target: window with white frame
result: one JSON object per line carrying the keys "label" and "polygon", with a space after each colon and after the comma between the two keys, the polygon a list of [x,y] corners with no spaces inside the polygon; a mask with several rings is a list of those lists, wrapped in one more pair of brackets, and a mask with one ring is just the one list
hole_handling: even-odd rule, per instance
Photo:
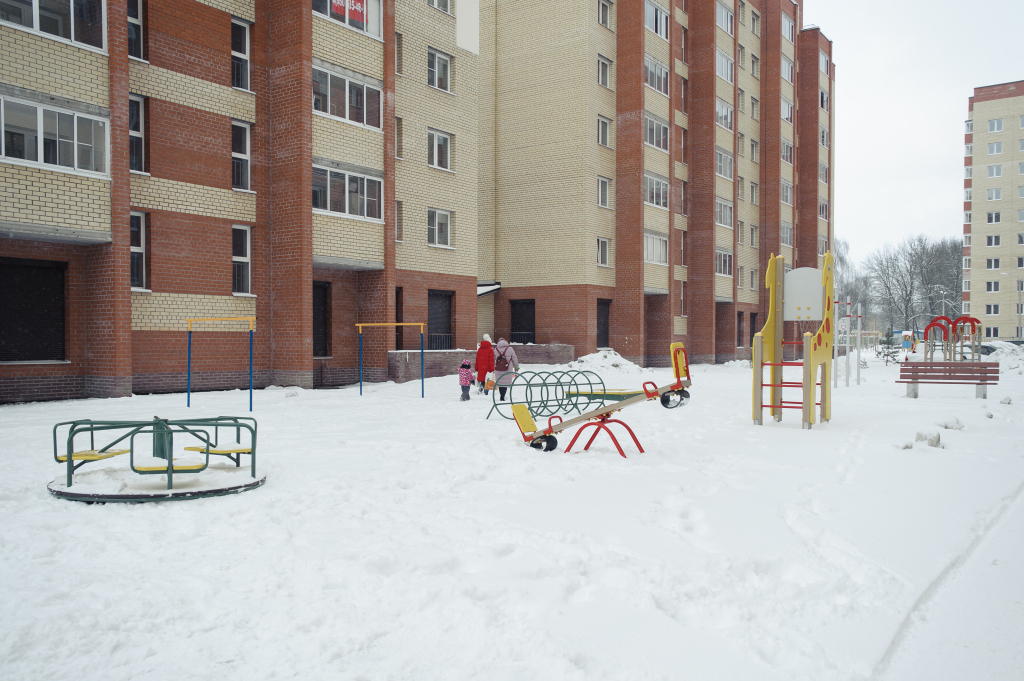
{"label": "window with white frame", "polygon": [[232,187],[236,189],[250,190],[250,124],[232,121]]}
{"label": "window with white frame", "polygon": [[429,5],[443,12],[450,14],[450,7],[449,0],[427,0]]}
{"label": "window with white frame", "polygon": [[1019,165],[1019,175],[1024,175],[1024,162],[1021,162]]}
{"label": "window with white frame", "polygon": [[829,203],[827,199],[821,198],[819,196],[819,218],[827,221],[829,218]]}
{"label": "window with white frame", "polygon": [[987,258],[986,261],[986,270],[996,270],[1000,269],[1000,258]]}
{"label": "window with white frame", "polygon": [[780,221],[780,239],[782,245],[792,247],[793,245],[793,227],[792,223],[785,221]]}
{"label": "window with white frame", "polygon": [[829,111],[829,94],[823,90],[819,90],[819,104],[821,109],[827,112]]}
{"label": "window with white frame", "polygon": [[379,38],[382,37],[382,5],[381,0],[361,0],[357,2],[352,0],[346,3],[346,0],[312,0],[312,7],[313,11],[346,25],[353,29]]}
{"label": "window with white frame", "polygon": [[610,89],[610,76],[611,62],[599,56],[598,61],[598,80],[599,84]]}
{"label": "window with white frame", "polygon": [[609,266],[609,241],[608,239],[597,237],[597,264],[600,266]]}
{"label": "window with white frame", "polygon": [[719,49],[716,53],[716,74],[730,84],[734,84],[735,71],[733,59],[726,53]]}
{"label": "window with white frame", "polygon": [[829,165],[823,162],[819,162],[819,182],[826,184],[829,184]]}
{"label": "window with white frame", "polygon": [[146,215],[138,212],[130,212],[130,288],[146,289]]}
{"label": "window with white frame", "polygon": [[986,304],[986,316],[995,316],[999,315],[999,308],[1000,308],[999,304]]}
{"label": "window with white frame", "polygon": [[428,165],[432,167],[446,170],[450,170],[450,163],[451,135],[428,129]]}
{"label": "window with white frame", "polygon": [[987,212],[987,224],[997,224],[1001,223],[1001,211],[994,211],[992,212]]}
{"label": "window with white frame", "polygon": [[988,155],[997,155],[1003,153],[1003,143],[1001,142],[988,143]]}
{"label": "window with white frame", "polygon": [[995,165],[990,165],[987,167],[988,177],[993,178],[1002,177],[1002,167],[1000,163]]}
{"label": "window with white frame", "polygon": [[793,44],[795,41],[795,21],[783,12],[781,15],[782,24],[781,24],[783,36]]}
{"label": "window with white frame", "polygon": [[751,74],[754,78],[759,79],[760,77],[760,59],[755,55],[751,55]]}
{"label": "window with white frame", "polygon": [[598,20],[601,25],[609,29],[610,27],[611,3],[606,0],[599,0],[598,16]]}
{"label": "window with white frame", "polygon": [[717,3],[716,16],[716,22],[718,26],[724,30],[730,35],[734,35],[734,15],[731,9],[720,3]]}
{"label": "window with white frame", "polygon": [[747,22],[746,15],[746,3],[742,0],[738,0],[739,23],[745,26]]}
{"label": "window with white frame", "polygon": [[781,74],[784,79],[791,83],[795,83],[795,66],[793,62],[784,55],[781,58]]}
{"label": "window with white frame", "polygon": [[[745,179],[741,176],[737,176],[737,198],[740,200],[745,200],[746,188]],[[739,225],[742,229],[742,220]],[[742,237],[740,237],[740,241],[742,244]]]}
{"label": "window with white frame", "polygon": [[999,338],[999,327],[985,327],[985,338]]}
{"label": "window with white frame", "polygon": [[749,288],[754,291],[758,290],[759,279],[758,278],[758,270],[752,268],[749,273],[750,280],[749,281]]}
{"label": "window with white frame", "polygon": [[793,185],[789,182],[785,180],[780,180],[780,198],[782,203],[792,206],[793,204]]}
{"label": "window with white frame", "polygon": [[781,159],[786,162],[792,165],[793,163],[793,144],[788,140],[782,137],[781,142]]}
{"label": "window with white frame", "polygon": [[971,234],[964,234],[963,237],[963,246],[966,247],[970,247],[971,245]]}
{"label": "window with white frame", "polygon": [[991,201],[1002,200],[1002,192],[1001,188],[993,188],[987,190],[987,200]]}
{"label": "window with white frame", "polygon": [[100,49],[104,49],[104,0],[11,0],[6,0],[0,4],[0,22],[15,24],[33,31],[67,41],[78,43]]}
{"label": "window with white frame", "polygon": [[751,97],[751,118],[754,120],[760,120],[760,110],[759,101],[757,98]]}
{"label": "window with white frame", "polygon": [[968,211],[964,213],[964,224],[969,224],[971,223],[972,213]]}
{"label": "window with white frame", "polygon": [[988,121],[988,133],[1003,132],[1003,119],[992,119]]}
{"label": "window with white frame", "polygon": [[733,276],[733,252],[722,249],[716,249],[716,274],[719,275],[731,277]]}
{"label": "window with white frame", "polygon": [[753,248],[759,248],[758,235],[758,227],[755,225],[751,225],[749,228],[749,245]]}
{"label": "window with white frame", "polygon": [[644,239],[644,262],[649,263],[663,265],[668,265],[668,241],[667,237],[653,234],[645,234]]}
{"label": "window with white frame", "polygon": [[656,147],[667,152],[669,144],[669,129],[668,125],[656,119],[649,114],[645,114],[646,128],[645,142],[649,145]]}
{"label": "window with white frame", "polygon": [[781,103],[781,115],[782,119],[790,123],[794,123],[794,114],[795,108],[792,102],[790,102],[786,97],[780,97]]}
{"label": "window with white frame", "polygon": [[970,292],[971,288],[970,287],[970,280],[968,279],[963,279],[962,282],[962,291],[965,292]]}
{"label": "window with white frame", "polygon": [[730,104],[721,99],[716,99],[716,123],[720,126],[731,131],[734,129],[734,109]]}
{"label": "window with white frame", "polygon": [[669,192],[669,185],[667,180],[645,173],[644,178],[644,203],[666,209],[668,208]]}
{"label": "window with white frame", "polygon": [[968,301],[964,301],[963,303],[962,301],[962,313],[966,315],[971,313],[970,312],[970,304]]}
{"label": "window with white frame", "polygon": [[986,281],[986,292],[989,293],[996,292],[997,294],[1000,290],[1000,281]]}
{"label": "window with white frame", "polygon": [[443,91],[450,92],[451,88],[450,76],[451,70],[451,57],[435,50],[428,50],[428,85],[435,88]]}
{"label": "window with white frame", "polygon": [[965,134],[972,134],[973,132],[973,120],[969,120],[965,121]]}
{"label": "window with white frame", "polygon": [[973,175],[973,166],[965,166],[964,171],[965,169],[965,179],[972,179]]}
{"label": "window with white frame", "polygon": [[251,228],[247,226],[233,225],[232,230],[232,293],[251,294]]}
{"label": "window with white frame", "polygon": [[965,188],[964,191],[964,202],[968,202],[972,201],[972,189],[970,188]]}
{"label": "window with white frame", "polygon": [[598,177],[598,205],[607,208],[609,207],[609,199],[610,179],[602,177]]}
{"label": "window with white frame", "polygon": [[827,237],[819,236],[818,239],[818,256],[825,256],[828,251],[828,241]]}
{"label": "window with white frame", "polygon": [[737,92],[737,98],[739,111],[743,114],[746,110],[746,96],[744,90],[738,87]]}
{"label": "window with white frame", "polygon": [[645,56],[645,83],[649,86],[667,96],[669,92],[669,73],[667,67],[649,56]]}
{"label": "window with white frame", "polygon": [[[127,0],[127,14],[128,30],[127,34],[128,50],[128,55],[140,60],[144,59],[143,42],[143,23],[142,0]],[[21,2],[27,2],[27,0],[21,0]]]}
{"label": "window with white frame", "polygon": [[314,166],[312,170],[312,208],[341,215],[378,220],[382,219],[382,205],[383,195],[381,179],[322,167]]}
{"label": "window with white frame", "polygon": [[965,145],[965,157],[971,157],[973,154],[973,144],[969,143]]}
{"label": "window with white frame", "polygon": [[325,70],[313,68],[312,75],[313,110],[331,116],[353,123],[381,130],[382,126],[381,88],[347,77],[341,76]]}
{"label": "window with white frame", "polygon": [[749,194],[750,198],[750,202],[755,205],[759,205],[759,187],[758,183],[750,182],[750,190]]}
{"label": "window with white frame", "polygon": [[737,288],[744,288],[745,282],[745,267],[741,265],[737,267]]}
{"label": "window with white frame", "polygon": [[744,243],[746,228],[744,221],[740,220],[737,223],[737,243],[741,245]]}
{"label": "window with white frame", "polygon": [[986,247],[997,247],[1001,245],[1001,235],[987,235],[986,238]]}
{"label": "window with white frame", "polygon": [[645,11],[645,26],[650,30],[666,40],[669,40],[669,28],[668,24],[669,18],[668,12],[662,6],[647,0]]}
{"label": "window with white frame", "polygon": [[1024,222],[1024,209],[1018,209],[1018,222]]}
{"label": "window with white frame", "polygon": [[734,227],[734,207],[732,201],[716,197],[715,202],[715,224],[721,226],[731,229]]}
{"label": "window with white frame", "polygon": [[822,51],[819,51],[819,67],[820,71],[828,76],[830,75],[830,59],[828,55]]}
{"label": "window with white frame", "polygon": [[598,119],[597,129],[598,137],[598,143],[603,146],[608,147],[610,146],[609,140],[610,126],[611,120],[599,116]]}
{"label": "window with white frame", "polygon": [[745,152],[746,146],[746,138],[744,133],[738,133],[737,144],[737,152],[739,156],[743,157],[747,154]]}
{"label": "window with white frame", "polygon": [[746,69],[746,48],[742,45],[738,45],[738,65],[740,69]]}
{"label": "window with white frame", "polygon": [[819,125],[819,143],[822,147],[829,148],[830,142],[830,133],[829,129],[824,126]]}
{"label": "window with white frame", "polygon": [[428,211],[428,245],[451,247],[451,215],[450,211],[441,210],[430,208]]}
{"label": "window with white frame", "polygon": [[233,19],[231,25],[231,43],[232,87],[249,91],[249,24]]}
{"label": "window with white frame", "polygon": [[751,30],[755,35],[760,36],[760,18],[757,13],[752,11],[751,14]]}
{"label": "window with white frame", "polygon": [[759,142],[756,140],[751,140],[750,149],[751,147],[751,161],[755,163],[759,163]]}
{"label": "window with white frame", "polygon": [[715,169],[717,175],[730,180],[734,180],[734,159],[732,154],[726,150],[720,147],[716,147],[716,164]]}
{"label": "window with white frame", "polygon": [[964,256],[963,261],[962,269],[967,270],[971,269],[971,261],[970,257],[965,257]]}
{"label": "window with white frame", "polygon": [[145,103],[144,98],[136,96],[130,96],[128,109],[129,149],[129,167],[131,171],[140,172],[145,172]]}
{"label": "window with white frame", "polygon": [[2,148],[0,154],[8,161],[104,174],[108,172],[106,159],[108,152],[108,120],[83,115],[19,100],[3,97],[0,101],[0,122],[3,128]]}

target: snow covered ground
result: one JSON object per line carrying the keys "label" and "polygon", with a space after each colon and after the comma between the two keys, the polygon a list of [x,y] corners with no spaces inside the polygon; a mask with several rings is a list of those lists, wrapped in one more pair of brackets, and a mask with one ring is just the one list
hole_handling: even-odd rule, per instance
{"label": "snow covered ground", "polygon": [[[920,400],[906,399],[895,368],[870,360],[862,385],[835,390],[832,422],[802,432],[795,410],[782,423],[750,424],[750,365],[695,366],[691,404],[671,411],[649,402],[621,412],[647,451],[621,458],[603,435],[587,453],[542,452],[525,447],[513,422],[486,416],[490,399],[460,403],[456,377],[429,379],[423,401],[418,383],[337,390],[267,389],[256,394],[262,488],[236,496],[172,503],[87,505],[52,498],[45,485],[64,471],[51,460],[51,425],[72,418],[147,418],[246,413],[247,394],[236,392],[194,394],[191,412],[180,394],[0,407],[0,678],[7,679],[715,679],[1017,679],[1021,677],[1024,604],[1024,356],[1004,348],[1000,384],[980,401],[971,386],[922,386]],[[670,381],[669,370],[642,370],[614,357],[589,357],[572,367],[598,370],[610,388],[635,388],[644,380]]]}

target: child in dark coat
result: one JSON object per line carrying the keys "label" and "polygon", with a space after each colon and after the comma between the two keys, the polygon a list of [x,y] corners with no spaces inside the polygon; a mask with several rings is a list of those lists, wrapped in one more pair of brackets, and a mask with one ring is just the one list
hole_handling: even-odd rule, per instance
{"label": "child in dark coat", "polygon": [[462,393],[460,401],[468,401],[470,398],[469,392],[473,379],[473,373],[471,361],[468,357],[463,361],[459,369],[459,383],[461,387]]}

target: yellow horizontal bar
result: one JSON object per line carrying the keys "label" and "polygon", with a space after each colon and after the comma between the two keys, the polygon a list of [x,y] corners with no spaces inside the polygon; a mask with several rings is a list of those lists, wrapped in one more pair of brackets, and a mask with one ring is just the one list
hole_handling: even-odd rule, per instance
{"label": "yellow horizontal bar", "polygon": [[388,327],[411,326],[419,326],[422,334],[425,323],[363,323],[354,325],[358,327],[360,334],[362,331],[362,327]]}
{"label": "yellow horizontal bar", "polygon": [[225,317],[221,318],[199,318],[185,319],[188,323],[188,329],[192,331],[192,322],[224,321],[248,321],[250,330],[253,330],[254,323],[257,318],[255,317]]}

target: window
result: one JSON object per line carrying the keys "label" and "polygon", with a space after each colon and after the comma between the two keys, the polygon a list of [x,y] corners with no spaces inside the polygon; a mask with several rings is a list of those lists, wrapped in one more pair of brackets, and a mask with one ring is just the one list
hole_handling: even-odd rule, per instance
{"label": "window", "polygon": [[730,35],[734,35],[734,15],[731,9],[720,3],[717,4],[716,19],[716,24]]}
{"label": "window", "polygon": [[648,56],[645,59],[645,83],[649,86],[667,96],[669,92],[669,73],[667,67]]}
{"label": "window", "polygon": [[608,178],[600,177],[598,179],[598,205],[607,208],[609,207],[609,195],[610,181]]}
{"label": "window", "polygon": [[965,157],[969,157],[973,155],[973,145],[969,143],[965,145]]}
{"label": "window", "polygon": [[745,225],[744,221],[740,220],[737,226],[737,243],[742,245],[744,243],[745,233]]}
{"label": "window", "polygon": [[746,111],[746,106],[745,104],[746,98],[744,90],[738,88],[737,95],[738,103],[740,112],[742,113]]}
{"label": "window", "polygon": [[395,226],[396,242],[404,242],[404,205],[402,201],[395,200],[395,213],[396,215]]}
{"label": "window", "polygon": [[231,52],[232,74],[232,87],[245,90],[249,90],[249,25],[233,19],[231,26]]}
{"label": "window", "polygon": [[649,115],[646,115],[646,135],[645,140],[647,144],[663,150],[667,152],[669,144],[669,126],[655,119]]}
{"label": "window", "polygon": [[745,156],[746,143],[745,134],[739,132],[737,143],[737,151],[738,155],[742,157]]}
{"label": "window", "polygon": [[745,279],[744,274],[745,276],[745,270],[744,266],[738,266],[737,287],[740,288],[744,288]]}
{"label": "window", "polygon": [[825,184],[829,184],[829,166],[823,162],[819,162],[819,181]]}
{"label": "window", "polygon": [[822,51],[819,51],[819,67],[821,72],[827,75],[830,75],[830,60],[828,55]]}
{"label": "window", "polygon": [[973,132],[973,120],[969,120],[965,121],[965,134],[972,134]]}
{"label": "window", "polygon": [[250,131],[249,124],[232,122],[232,187],[236,189],[250,190],[250,142],[249,137]]}
{"label": "window", "polygon": [[598,143],[603,146],[608,147],[610,146],[609,141],[610,120],[602,117],[598,117]]}
{"label": "window", "polygon": [[965,301],[963,302],[962,303],[962,313],[966,315],[966,314],[970,314],[970,302]]}
{"label": "window", "polygon": [[819,197],[819,218],[823,219],[827,221],[829,218],[829,205],[828,200]]}
{"label": "window", "polygon": [[731,57],[719,49],[716,53],[716,74],[730,84],[734,84],[734,63]]}
{"label": "window", "polygon": [[668,208],[669,186],[667,181],[645,173],[644,180],[644,199],[645,203],[667,209]]}
{"label": "window", "polygon": [[999,315],[999,304],[986,304],[985,309],[986,307],[986,315],[991,316],[995,316]]}
{"label": "window", "polygon": [[315,166],[312,171],[312,208],[355,217],[363,217],[378,220],[382,219],[382,203],[383,195],[381,179],[337,171]]}
{"label": "window", "polygon": [[746,48],[742,45],[738,45],[738,56],[739,68],[746,69]]}
{"label": "window", "polygon": [[760,75],[760,61],[758,57],[754,55],[751,55],[751,75],[755,78],[759,79]]}
{"label": "window", "polygon": [[663,265],[668,265],[668,238],[659,235],[645,234],[644,239],[644,262]]}
{"label": "window", "polygon": [[0,21],[8,22],[68,41],[79,43],[101,49],[104,47],[104,33],[103,0],[40,0],[34,3],[30,0],[10,0],[0,4]]}
{"label": "window", "polygon": [[[744,178],[741,176],[737,176],[737,192],[739,200],[745,200],[745,190],[746,186]],[[742,231],[742,220],[740,223],[741,233]],[[742,244],[742,235],[739,240]]]}
{"label": "window", "polygon": [[428,85],[443,91],[450,92],[450,74],[451,58],[433,50],[428,50]]}
{"label": "window", "polygon": [[999,334],[999,327],[985,327],[985,338],[998,338]]}
{"label": "window", "polygon": [[668,15],[667,11],[659,5],[647,0],[646,4],[645,19],[645,23],[646,27],[666,40],[669,40]]}
{"label": "window", "polygon": [[972,215],[970,211],[968,211],[964,213],[964,224],[970,224]]}
{"label": "window", "polygon": [[823,90],[819,90],[819,100],[820,108],[827,112],[829,111],[829,94]]}
{"label": "window", "polygon": [[608,253],[609,239],[597,238],[597,264],[600,266],[609,266]]}
{"label": "window", "polygon": [[819,143],[822,147],[829,148],[830,142],[830,133],[829,129],[825,127],[820,125],[819,128]]}
{"label": "window", "polygon": [[964,235],[963,236],[963,244],[966,248],[971,246],[971,234],[966,234]]}
{"label": "window", "polygon": [[783,12],[781,15],[782,27],[782,35],[791,42],[795,42],[795,24],[793,19]]}
{"label": "window", "polygon": [[759,205],[759,184],[752,182],[750,184],[750,202],[755,205]]}
{"label": "window", "polygon": [[395,32],[395,72],[398,76],[403,74],[404,47],[404,41],[403,34]]}
{"label": "window", "polygon": [[734,129],[734,111],[731,105],[720,99],[716,99],[716,123],[720,126],[731,131]]}
{"label": "window", "polygon": [[250,294],[251,273],[250,268],[250,255],[251,251],[250,226],[232,226],[232,293]]}
{"label": "window", "polygon": [[1024,222],[1024,209],[1018,209],[1018,222]]}
{"label": "window", "polygon": [[[129,56],[142,60],[144,59],[143,52],[143,34],[142,27],[143,15],[141,7],[142,0],[127,0],[128,34],[127,32],[128,50]],[[28,0],[22,0],[24,3]]]}
{"label": "window", "polygon": [[598,81],[600,85],[610,88],[610,74],[611,62],[599,57],[598,60]]}
{"label": "window", "polygon": [[987,169],[989,178],[996,178],[1002,176],[1002,168],[1000,163],[996,165],[989,165]]}
{"label": "window", "polygon": [[1001,223],[1001,212],[997,211],[993,212],[987,212],[987,224],[997,224]]}
{"label": "window", "polygon": [[749,274],[750,276],[750,280],[749,289],[756,291],[758,288],[758,270],[754,269],[751,269]]}
{"label": "window", "polygon": [[[313,11],[342,23],[357,31],[364,32],[379,38],[382,37],[382,23],[381,0],[364,0],[357,2],[349,0],[346,12],[346,0],[312,0],[312,7]],[[445,6],[447,6],[447,0],[443,0]]]}
{"label": "window", "polygon": [[600,0],[599,3],[598,16],[598,20],[601,25],[610,28],[610,24],[611,4],[604,0]]}
{"label": "window", "polygon": [[715,221],[717,225],[733,229],[734,225],[734,208],[732,202],[722,198],[716,197],[715,202]]}
{"label": "window", "polygon": [[376,87],[315,68],[312,71],[313,110],[358,124],[382,130],[381,110],[381,90]]}
{"label": "window", "polygon": [[793,226],[790,222],[782,221],[780,223],[780,237],[782,245],[792,247],[793,245]]}
{"label": "window", "polygon": [[1003,146],[1002,142],[988,143],[988,155],[997,155],[1003,153]]}
{"label": "window", "polygon": [[963,260],[963,264],[962,268],[965,270],[971,269],[971,261],[970,257],[964,257]]}
{"label": "window", "polygon": [[716,249],[716,274],[719,275],[731,277],[733,276],[733,254],[728,251],[720,249]]}
{"label": "window", "polygon": [[1020,175],[1024,175],[1024,162],[1021,162],[1019,165],[1019,173]]}
{"label": "window", "polygon": [[734,159],[732,154],[720,147],[716,147],[716,174],[730,180],[734,180]]}
{"label": "window", "polygon": [[1000,258],[990,258],[986,260],[986,270],[996,270],[1000,269]]}
{"label": "window", "polygon": [[782,160],[792,165],[793,163],[793,144],[788,140],[782,137],[781,144],[781,156]]}
{"label": "window", "polygon": [[1001,188],[997,188],[993,189],[987,189],[987,200],[991,201],[1000,200],[1002,199]]}
{"label": "window", "polygon": [[782,77],[787,81],[791,83],[795,83],[795,66],[793,62],[784,55],[781,58],[781,69]]}
{"label": "window", "polygon": [[971,188],[967,188],[965,189],[964,190],[964,202],[968,202],[972,201],[972,190]]}
{"label": "window", "polygon": [[994,119],[988,121],[988,132],[990,133],[1003,132],[1003,119]]}
{"label": "window", "polygon": [[970,281],[969,279],[965,279],[963,280],[962,281],[962,291],[965,292],[970,292],[971,288],[970,287]]}
{"label": "window", "polygon": [[739,21],[742,25],[746,25],[747,22],[746,17],[746,4],[743,0],[739,0],[738,4],[739,10]]}
{"label": "window", "polygon": [[450,227],[451,215],[449,211],[432,209],[428,209],[428,244],[430,245],[450,247]]}
{"label": "window", "polygon": [[428,4],[433,7],[443,12],[450,14],[449,0],[428,0]]}
{"label": "window", "polygon": [[818,256],[825,256],[828,251],[828,241],[827,237],[818,236]]}
{"label": "window", "polygon": [[[759,248],[758,235],[758,227],[753,225],[749,229],[749,245],[753,248]],[[757,185],[752,185],[752,187]]]}
{"label": "window", "polygon": [[988,235],[986,238],[986,247],[997,247],[1001,245],[1001,235]]}
{"label": "window", "polygon": [[986,292],[990,293],[993,292],[1000,292],[1000,281],[986,281]]}
{"label": "window", "polygon": [[129,115],[129,166],[131,171],[145,172],[145,158],[144,147],[145,123],[144,119],[145,111],[144,99],[140,97],[129,96]]}
{"label": "window", "polygon": [[404,159],[404,122],[402,118],[395,116],[395,139],[396,159]]}
{"label": "window", "polygon": [[751,14],[751,31],[756,35],[760,36],[760,18],[757,13],[752,11]]}
{"label": "window", "polygon": [[143,213],[130,212],[130,284],[132,288],[146,289],[145,247],[146,243],[146,217]]}
{"label": "window", "polygon": [[793,185],[789,182],[785,180],[780,180],[780,194],[781,202],[787,205],[793,206]]}
{"label": "window", "polygon": [[432,167],[446,170],[450,170],[450,158],[451,136],[437,131],[428,130],[428,165]]}
{"label": "window", "polygon": [[751,116],[753,120],[760,120],[760,111],[759,100],[755,98],[751,97]]}
{"label": "window", "polygon": [[107,173],[106,157],[108,149],[107,130],[107,121],[3,98],[0,102],[2,112],[3,134],[2,154],[5,158],[97,173]]}
{"label": "window", "polygon": [[756,163],[759,163],[759,142],[756,140],[752,140],[750,145],[751,149],[751,160]]}
{"label": "window", "polygon": [[781,97],[781,115],[782,119],[792,124],[794,121],[794,104],[784,97]]}
{"label": "window", "polygon": [[971,166],[965,166],[964,171],[965,169],[965,179],[972,179],[973,173],[973,167]]}

